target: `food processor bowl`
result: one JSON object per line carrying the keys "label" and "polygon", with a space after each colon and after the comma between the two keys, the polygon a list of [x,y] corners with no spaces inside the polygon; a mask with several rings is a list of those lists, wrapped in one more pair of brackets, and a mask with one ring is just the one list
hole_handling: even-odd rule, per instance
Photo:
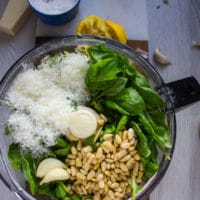
{"label": "food processor bowl", "polygon": [[[151,64],[133,49],[114,40],[98,36],[86,35],[73,35],[49,41],[31,50],[24,55],[10,68],[1,81],[0,86],[0,99],[5,99],[6,94],[16,77],[25,68],[31,68],[38,65],[41,59],[47,55],[53,55],[59,52],[67,51],[72,52],[79,45],[88,45],[103,44],[109,48],[125,56],[129,59],[134,62],[138,70],[147,77],[152,87],[156,89],[166,102],[166,118],[171,134],[171,138],[172,148],[166,149],[167,152],[173,160],[173,151],[175,146],[176,134],[176,129],[175,106],[176,99],[173,92],[173,86],[178,84],[165,84],[162,78]],[[6,185],[12,192],[16,193],[17,197],[21,199],[32,200],[36,198],[32,196],[26,188],[26,183],[21,172],[13,170],[7,157],[7,153],[9,145],[12,141],[4,134],[5,126],[9,116],[9,108],[5,105],[0,104],[0,152],[0,164],[2,165],[2,169],[0,173],[0,177]],[[158,157],[159,167],[158,171],[148,180],[141,191],[137,194],[136,199],[137,200],[145,199],[158,184],[163,177],[170,163],[171,159],[166,159],[165,155],[160,152]],[[199,91],[199,86],[195,79],[192,77],[195,86],[194,90],[198,92],[191,103],[200,99],[198,95]],[[185,105],[179,104],[179,108]]]}

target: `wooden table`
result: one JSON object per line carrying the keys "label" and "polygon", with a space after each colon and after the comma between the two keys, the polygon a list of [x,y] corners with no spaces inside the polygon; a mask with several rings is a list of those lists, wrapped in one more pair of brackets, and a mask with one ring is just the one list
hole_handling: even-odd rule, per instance
{"label": "wooden table", "polygon": [[[168,5],[164,4],[162,0],[148,0],[147,7],[149,42],[150,59],[153,64],[152,55],[156,47],[161,48],[164,53],[171,59],[172,65],[165,67],[156,67],[166,82],[172,81],[193,75],[200,81],[200,49],[192,47],[192,40],[200,40],[200,0],[169,0]],[[151,200],[200,200],[200,134],[200,103],[197,103],[178,112],[177,113],[177,140],[173,159],[169,168],[163,180],[151,195]],[[0,33],[0,79],[9,67],[24,53],[34,47],[35,41],[35,35],[36,19],[33,15],[28,21],[20,32],[13,38],[2,33]],[[0,188],[1,200],[15,200],[18,198],[11,192],[0,182]],[[0,14],[6,5],[6,0],[1,0],[0,5]]]}

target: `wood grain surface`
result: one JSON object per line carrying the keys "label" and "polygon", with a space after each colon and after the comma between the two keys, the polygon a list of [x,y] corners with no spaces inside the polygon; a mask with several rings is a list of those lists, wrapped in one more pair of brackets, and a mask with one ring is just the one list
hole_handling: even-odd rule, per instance
{"label": "wood grain surface", "polygon": [[[192,47],[192,40],[200,40],[200,0],[169,0],[168,4],[163,3],[163,0],[148,0],[147,3],[148,28],[149,38],[149,50],[151,61],[153,64],[152,56],[156,47],[158,47],[170,58],[172,65],[164,67],[154,65],[166,82],[172,81],[193,75],[200,81],[200,50],[196,48]],[[200,113],[200,103],[197,103],[176,113],[177,123],[177,137],[175,151],[169,169],[159,185],[151,194],[151,200],[200,200]],[[35,17],[31,17],[20,32],[13,38],[2,33],[0,33],[0,79],[9,67],[24,53],[32,48],[35,42],[35,25],[36,21]],[[0,182],[0,188],[1,200],[14,200],[19,199],[10,191]],[[0,16],[5,6],[7,1],[8,0],[0,0]]]}

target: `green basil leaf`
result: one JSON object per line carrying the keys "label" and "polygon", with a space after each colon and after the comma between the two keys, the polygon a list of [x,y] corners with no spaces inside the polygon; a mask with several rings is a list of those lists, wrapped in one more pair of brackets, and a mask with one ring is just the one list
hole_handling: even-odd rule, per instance
{"label": "green basil leaf", "polygon": [[88,70],[85,77],[85,83],[87,87],[91,90],[102,90],[109,87],[107,84],[114,79],[118,78],[117,77],[117,73],[119,73],[118,61],[114,58],[108,58],[101,61],[91,65]]}
{"label": "green basil leaf", "polygon": [[90,146],[94,148],[94,147],[96,143],[94,142],[95,136],[96,135],[93,135],[87,138],[83,141],[83,146]]}
{"label": "green basil leaf", "polygon": [[103,135],[108,134],[112,134],[116,132],[116,128],[115,125],[112,125],[108,124],[110,125],[105,125],[105,129],[103,133]]}
{"label": "green basil leaf", "polygon": [[60,137],[56,139],[56,147],[62,148],[66,148],[67,147],[71,145],[66,141],[67,140],[61,137]]}
{"label": "green basil leaf", "polygon": [[128,122],[129,117],[126,115],[122,115],[117,125],[116,132],[117,134],[120,130],[121,131],[126,129],[126,126]]}
{"label": "green basil leaf", "polygon": [[103,45],[99,44],[101,45],[94,45],[88,48],[88,52],[90,56],[90,57],[94,63],[95,62],[100,61],[107,58],[115,57],[118,55],[115,52],[109,49]]}
{"label": "green basil leaf", "polygon": [[162,126],[167,126],[166,123],[165,116],[166,118],[165,112],[162,111],[158,109],[154,109],[152,110],[148,110],[148,113],[156,124],[158,124]]}
{"label": "green basil leaf", "polygon": [[62,149],[55,150],[54,153],[58,156],[66,156],[66,158],[69,153],[70,153],[71,145],[67,147]]}
{"label": "green basil leaf", "polygon": [[22,171],[26,180],[29,182],[29,186],[32,194],[35,194],[37,190],[38,184],[38,182],[36,180],[35,173],[36,173],[32,157],[28,154],[22,156]]}
{"label": "green basil leaf", "polygon": [[141,161],[143,165],[144,169],[144,177],[147,179],[151,178],[156,172],[158,170],[159,166],[158,162],[156,162],[158,161],[151,158],[147,158],[141,157]]}
{"label": "green basil leaf", "polygon": [[143,135],[143,133],[139,126],[136,122],[131,121],[131,125],[136,132],[138,137],[137,151],[138,151],[140,155],[146,158],[150,156],[151,152],[151,151],[148,145],[148,141],[145,135],[144,133]]}
{"label": "green basil leaf", "polygon": [[147,105],[148,103],[148,105],[157,107],[159,106],[163,107],[165,104],[162,98],[156,91],[151,88],[145,87],[136,87],[137,91],[140,93],[144,100]]}
{"label": "green basil leaf", "polygon": [[5,135],[10,136],[12,134],[12,130],[10,125],[8,124],[6,124],[5,129]]}
{"label": "green basil leaf", "polygon": [[109,108],[117,111],[122,114],[129,115],[129,112],[128,112],[113,101],[109,100],[105,100],[105,106]]}
{"label": "green basil leaf", "polygon": [[161,126],[163,125],[159,125],[154,122],[150,116],[151,115],[146,114],[149,121],[149,122],[153,128],[155,132],[160,139],[161,137],[164,142],[164,145],[162,146],[169,148],[173,147],[172,146],[171,143],[170,132],[169,128],[165,125]]}
{"label": "green basil leaf", "polygon": [[140,114],[139,116],[139,120],[142,124],[144,128],[148,133],[152,135],[156,142],[164,148],[165,147],[166,147],[170,148],[171,146],[170,141],[169,143],[169,138],[170,134],[169,133],[164,131],[163,133],[161,129],[157,129],[159,128],[148,115],[148,119],[145,114]]}
{"label": "green basil leaf", "polygon": [[13,169],[17,170],[20,169],[21,169],[22,162],[22,158],[19,146],[18,144],[14,144],[14,143],[10,145],[8,151],[8,158],[12,165]]}
{"label": "green basil leaf", "polygon": [[136,115],[144,111],[145,109],[145,104],[142,98],[138,92],[135,89],[131,88],[125,88],[119,93],[116,96],[112,96],[111,99],[113,101],[120,107],[131,115]]}
{"label": "green basil leaf", "polygon": [[104,109],[103,106],[103,102],[100,101],[102,100],[93,100],[93,102],[92,100],[90,104],[91,106],[92,107],[98,111],[98,112],[103,113]]}
{"label": "green basil leaf", "polygon": [[133,83],[139,87],[150,87],[148,80],[140,73],[137,71],[136,71],[133,77],[132,76],[133,80],[132,79]]}
{"label": "green basil leaf", "polygon": [[124,78],[120,77],[118,78],[111,81],[110,80],[110,84],[107,84],[107,85],[103,91],[101,92],[100,96],[109,96],[107,97],[115,95],[122,91],[122,89],[124,89],[127,82],[127,78]]}

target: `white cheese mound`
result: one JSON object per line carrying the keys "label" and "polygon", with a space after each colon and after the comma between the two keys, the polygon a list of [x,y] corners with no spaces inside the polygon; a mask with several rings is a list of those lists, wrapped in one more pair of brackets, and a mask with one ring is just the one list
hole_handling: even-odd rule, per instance
{"label": "white cheese mound", "polygon": [[14,142],[19,143],[24,150],[28,149],[32,151],[34,155],[35,155],[47,152],[47,147],[55,144],[56,137],[67,132],[69,125],[69,115],[74,109],[71,105],[74,100],[80,105],[85,103],[89,98],[89,96],[85,90],[84,79],[85,74],[89,66],[88,63],[88,58],[84,55],[73,53],[69,53],[65,54],[60,54],[56,56],[56,61],[52,62],[52,58],[48,56],[42,60],[41,64],[38,67],[38,69],[28,69],[19,74],[14,82],[7,95],[10,102],[16,109],[10,116],[8,122],[11,126],[13,130],[13,134],[12,134]]}

